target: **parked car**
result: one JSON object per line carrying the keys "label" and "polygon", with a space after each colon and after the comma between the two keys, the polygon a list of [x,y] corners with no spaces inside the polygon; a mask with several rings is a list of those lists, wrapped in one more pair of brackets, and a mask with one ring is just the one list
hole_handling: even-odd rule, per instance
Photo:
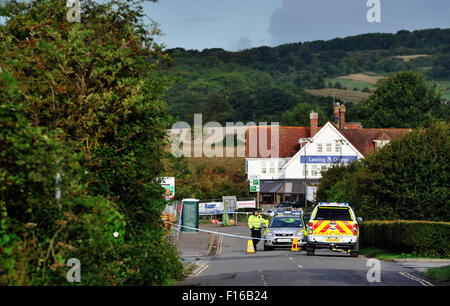
{"label": "parked car", "polygon": [[312,207],[314,206],[314,203],[308,200],[306,200],[306,206],[305,204],[305,200],[304,198],[294,203],[294,207],[298,208],[299,210],[299,208]]}
{"label": "parked car", "polygon": [[268,212],[270,215],[272,217],[276,215],[281,215],[284,213],[289,211],[294,212],[301,211],[301,206],[300,206],[293,202],[281,202],[276,208],[272,210],[268,210]]}
{"label": "parked car", "polygon": [[304,249],[306,245],[305,233],[305,229],[301,214],[294,214],[288,213],[281,216],[278,215],[272,218],[270,222],[263,235],[264,241],[264,251],[271,250],[276,247],[292,247],[293,238],[297,238],[299,246]]}

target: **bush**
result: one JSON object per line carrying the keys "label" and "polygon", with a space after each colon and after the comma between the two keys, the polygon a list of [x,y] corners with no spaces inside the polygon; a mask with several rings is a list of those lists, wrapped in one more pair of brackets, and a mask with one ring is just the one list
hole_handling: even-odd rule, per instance
{"label": "bush", "polygon": [[[20,9],[14,4],[8,8],[9,17],[0,27],[0,41],[9,43],[0,44],[0,66],[14,77],[0,73],[0,284],[19,285],[66,285],[67,259],[76,258],[80,260],[82,285],[109,285],[132,284],[162,285],[180,277],[182,269],[176,249],[165,240],[160,214],[164,207],[163,190],[156,178],[162,173],[161,161],[164,156],[166,116],[162,97],[169,83],[159,72],[159,63],[167,59],[153,39],[153,33],[158,33],[157,29],[144,25],[142,9],[139,4],[116,0],[101,5],[89,0],[83,8],[83,24],[67,22],[67,8],[61,1],[46,0],[36,3],[20,4]],[[62,193],[60,201],[55,199],[55,178],[61,176],[59,186]],[[119,237],[111,236],[117,230]]]}
{"label": "bush", "polygon": [[415,130],[383,147],[363,160],[354,162],[346,166],[333,167],[323,173],[319,185],[317,196],[318,201],[328,201],[349,202],[355,207],[361,217],[367,220],[395,220],[399,219],[410,220],[448,221],[450,216],[449,193],[449,172],[448,153],[450,149],[449,124],[445,122],[432,124],[428,129]]}
{"label": "bush", "polygon": [[411,253],[416,256],[435,257],[447,258],[450,257],[450,222],[444,222],[414,221],[399,220],[395,221],[366,221],[360,223],[360,245],[363,247],[378,247],[390,251],[401,253]]}

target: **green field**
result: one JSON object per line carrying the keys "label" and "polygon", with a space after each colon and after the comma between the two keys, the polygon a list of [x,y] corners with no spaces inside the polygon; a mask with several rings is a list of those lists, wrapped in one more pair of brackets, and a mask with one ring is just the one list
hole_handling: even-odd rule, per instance
{"label": "green field", "polygon": [[446,81],[448,80],[444,81],[435,81],[438,87],[438,88],[442,88],[444,90],[443,93],[443,98],[446,99],[450,99],[450,81]]}
{"label": "green field", "polygon": [[374,85],[370,83],[366,82],[357,81],[350,79],[342,78],[338,77],[336,78],[326,79],[326,82],[327,86],[331,83],[333,88],[335,86],[336,82],[340,83],[342,89],[346,88],[348,90],[354,90],[355,88],[359,91],[361,91],[365,88],[368,88],[370,91]]}

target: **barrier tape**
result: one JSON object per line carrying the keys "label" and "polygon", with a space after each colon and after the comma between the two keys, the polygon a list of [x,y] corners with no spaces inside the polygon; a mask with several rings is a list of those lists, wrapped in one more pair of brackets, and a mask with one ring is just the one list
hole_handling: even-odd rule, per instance
{"label": "barrier tape", "polygon": [[[206,215],[221,215],[225,214],[223,211],[219,211],[221,212],[199,212],[199,215],[203,216]],[[230,215],[239,214],[244,214],[249,215],[247,214],[252,214],[252,212],[233,212],[227,211],[229,212],[225,213]],[[265,212],[260,212],[259,214],[263,215],[270,216],[273,214]]]}
{"label": "barrier tape", "polygon": [[204,232],[217,234],[220,235],[232,237],[245,239],[250,240],[250,239],[265,240],[270,240],[268,239],[260,238],[244,236],[232,234],[225,233],[221,232],[204,230],[203,229],[195,228],[187,226],[176,224],[170,222],[164,221],[164,223],[170,224],[175,226],[182,227],[195,230],[198,231]]}

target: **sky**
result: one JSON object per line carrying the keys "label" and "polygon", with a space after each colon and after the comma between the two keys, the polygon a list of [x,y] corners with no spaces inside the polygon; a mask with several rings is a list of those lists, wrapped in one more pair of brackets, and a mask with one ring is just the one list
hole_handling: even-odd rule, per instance
{"label": "sky", "polygon": [[[156,3],[149,3],[145,5],[146,16],[157,22],[164,35],[157,38],[158,42],[165,44],[168,49],[178,47],[189,49],[222,48],[231,52],[259,46],[277,46],[282,44],[318,40],[326,40],[334,38],[373,32],[395,33],[400,30],[413,30],[429,28],[450,28],[450,0],[160,0]],[[377,20],[368,22],[368,13]],[[374,13],[375,7],[379,7],[379,14]]]}

